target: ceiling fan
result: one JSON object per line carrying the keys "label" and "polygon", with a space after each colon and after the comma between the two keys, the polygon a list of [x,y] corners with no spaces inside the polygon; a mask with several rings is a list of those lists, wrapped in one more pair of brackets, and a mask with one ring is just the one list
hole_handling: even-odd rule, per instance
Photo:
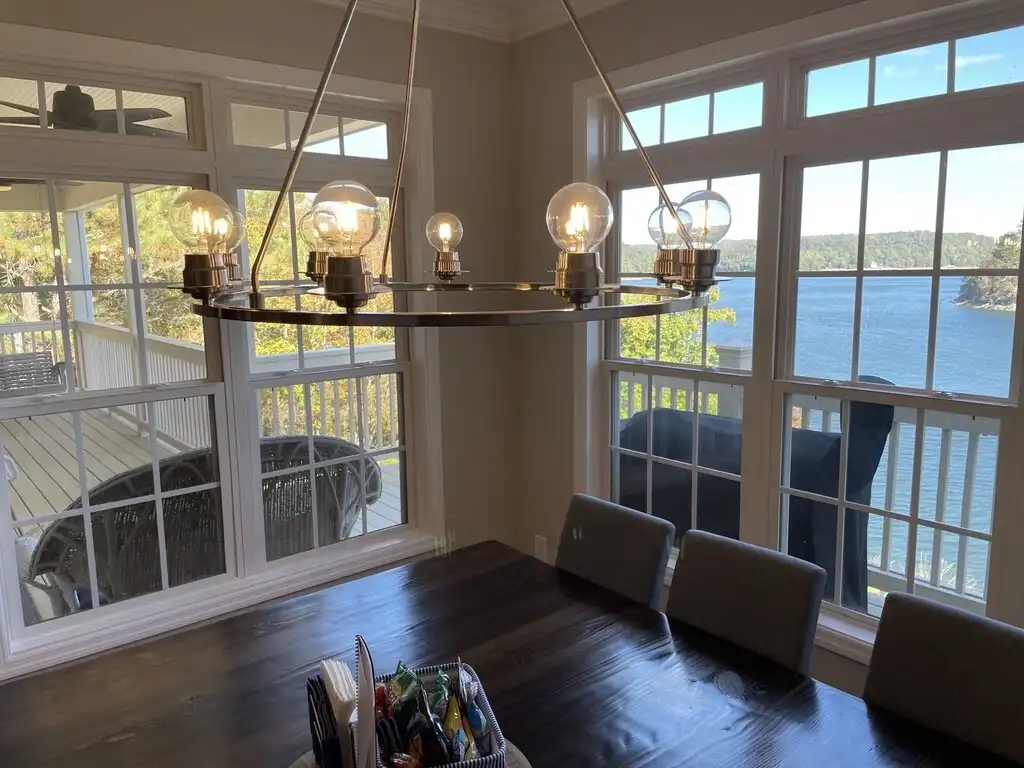
{"label": "ceiling fan", "polygon": [[[68,85],[53,94],[52,109],[46,112],[47,124],[53,128],[118,133],[117,109],[96,109],[93,97],[76,85]],[[182,137],[180,132],[144,125],[140,123],[172,116],[169,112],[159,108],[123,108],[125,131],[128,135],[137,135],[153,137]],[[26,113],[25,116],[0,116],[0,124],[11,125],[38,125],[40,111],[36,107],[0,100],[0,105]]]}

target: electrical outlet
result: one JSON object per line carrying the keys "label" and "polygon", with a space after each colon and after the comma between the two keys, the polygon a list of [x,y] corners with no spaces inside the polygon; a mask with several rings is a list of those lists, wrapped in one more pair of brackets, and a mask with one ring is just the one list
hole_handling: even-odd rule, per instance
{"label": "electrical outlet", "polygon": [[544,562],[548,562],[547,539],[545,536],[535,535],[534,540],[535,557]]}

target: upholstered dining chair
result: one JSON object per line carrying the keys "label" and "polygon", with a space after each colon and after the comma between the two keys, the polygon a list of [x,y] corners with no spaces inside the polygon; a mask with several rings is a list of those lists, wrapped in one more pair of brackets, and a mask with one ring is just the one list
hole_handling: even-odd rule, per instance
{"label": "upholstered dining chair", "polygon": [[557,567],[652,608],[659,608],[667,563],[675,532],[674,526],[668,522],[601,499],[577,493],[571,501],[561,535],[556,562]]}
{"label": "upholstered dining chair", "polygon": [[667,615],[756,653],[802,674],[808,674],[816,626],[826,578],[826,571],[819,566],[781,553],[705,532],[691,529],[684,534],[667,603]]}
{"label": "upholstered dining chair", "polygon": [[1024,686],[1024,630],[916,596],[891,592],[885,600],[872,654],[863,699],[875,706],[999,755],[1024,764],[1024,708],[1020,699]]}

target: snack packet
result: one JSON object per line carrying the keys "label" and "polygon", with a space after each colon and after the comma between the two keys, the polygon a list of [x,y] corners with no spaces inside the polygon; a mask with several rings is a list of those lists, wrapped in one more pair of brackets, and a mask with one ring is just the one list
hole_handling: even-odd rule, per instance
{"label": "snack packet", "polygon": [[419,761],[415,758],[407,754],[401,753],[397,753],[391,757],[390,765],[394,768],[421,768]]}
{"label": "snack packet", "polygon": [[451,762],[450,746],[440,721],[430,711],[426,694],[421,684],[418,688],[417,709],[408,727],[406,742],[406,753],[419,760],[424,768],[431,768]]}
{"label": "snack packet", "polygon": [[447,674],[440,670],[437,675],[434,688],[429,698],[430,711],[436,716],[443,719],[445,717],[448,701],[453,692],[451,680]]}
{"label": "snack packet", "polygon": [[479,756],[472,733],[466,726],[466,722],[461,713],[457,697],[454,693],[449,700],[444,721],[444,732],[450,743],[453,761],[473,760]]}
{"label": "snack packet", "polygon": [[458,687],[460,703],[463,708],[463,715],[467,734],[472,734],[478,755],[484,757],[488,756],[496,750],[492,731],[489,723],[476,702],[478,683],[458,658]]}
{"label": "snack packet", "polygon": [[411,685],[419,683],[419,678],[400,661],[390,683],[392,691],[393,698],[398,700]]}

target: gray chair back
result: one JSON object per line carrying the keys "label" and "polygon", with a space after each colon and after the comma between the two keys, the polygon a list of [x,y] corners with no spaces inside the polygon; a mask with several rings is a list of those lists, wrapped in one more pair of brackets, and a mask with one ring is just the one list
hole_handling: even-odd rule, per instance
{"label": "gray chair back", "polygon": [[809,672],[813,642],[826,576],[825,570],[819,566],[781,553],[697,530],[688,530],[684,536],[667,604],[668,615],[756,653],[802,674]]}
{"label": "gray chair back", "polygon": [[1024,763],[1024,708],[1019,699],[1024,686],[1024,630],[919,597],[891,592],[885,601],[869,667],[864,698],[870,704],[1015,761]]}
{"label": "gray chair back", "polygon": [[668,522],[601,499],[577,493],[572,499],[561,535],[556,563],[558,567],[637,602],[657,609],[660,603],[667,563],[675,533],[674,526]]}

